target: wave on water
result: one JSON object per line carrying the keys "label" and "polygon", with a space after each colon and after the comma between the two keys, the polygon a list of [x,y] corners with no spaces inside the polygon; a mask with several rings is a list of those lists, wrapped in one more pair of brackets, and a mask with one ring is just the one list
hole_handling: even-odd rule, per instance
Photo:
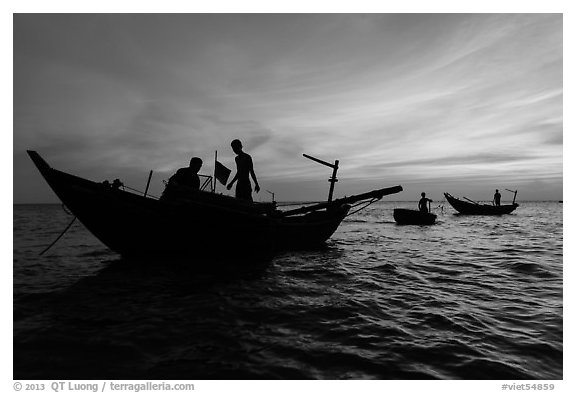
{"label": "wave on water", "polygon": [[58,206],[15,208],[14,247],[14,379],[356,379],[563,379],[563,327],[562,204],[524,203],[514,214],[504,217],[465,217],[444,213],[441,224],[426,227],[398,226],[392,220],[392,209],[409,205],[382,201],[345,220],[324,249],[281,253],[266,267],[244,272],[200,272],[183,263],[126,261],[107,249],[78,223],[44,256],[37,255],[70,220]]}

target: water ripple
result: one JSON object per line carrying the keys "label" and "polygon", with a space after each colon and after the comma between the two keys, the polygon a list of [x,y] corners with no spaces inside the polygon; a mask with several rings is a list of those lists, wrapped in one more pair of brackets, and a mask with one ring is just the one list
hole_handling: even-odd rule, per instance
{"label": "water ripple", "polygon": [[439,225],[427,227],[397,226],[391,218],[393,209],[410,205],[390,202],[376,204],[345,221],[323,250],[285,253],[277,257],[267,269],[238,276],[199,274],[183,266],[168,268],[160,261],[157,265],[139,265],[119,259],[78,224],[44,257],[37,256],[71,220],[58,206],[32,206],[14,209],[14,378],[19,379],[459,379],[563,379],[563,247],[562,204],[525,203],[512,215],[500,217],[470,217],[439,213]]}

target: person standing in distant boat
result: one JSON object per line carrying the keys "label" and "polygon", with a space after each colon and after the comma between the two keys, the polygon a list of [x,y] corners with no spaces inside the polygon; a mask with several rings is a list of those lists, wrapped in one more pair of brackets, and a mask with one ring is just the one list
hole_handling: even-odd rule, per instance
{"label": "person standing in distant boat", "polygon": [[426,197],[426,193],[424,192],[421,193],[421,198],[418,204],[419,210],[419,211],[424,213],[428,213],[428,203],[434,202],[431,199],[427,198]]}
{"label": "person standing in distant boat", "polygon": [[171,176],[163,193],[161,199],[165,199],[182,193],[182,191],[189,190],[199,190],[200,186],[200,180],[198,173],[202,166],[203,162],[199,157],[192,157],[189,164],[189,167],[178,169],[176,173]]}
{"label": "person standing in distant boat", "polygon": [[235,162],[236,160],[237,171],[235,176],[227,186],[229,191],[237,180],[237,183],[235,193],[236,198],[245,200],[252,201],[252,189],[249,177],[252,177],[255,186],[254,190],[258,193],[260,189],[253,167],[253,162],[251,156],[242,150],[243,146],[240,140],[236,139],[231,142],[232,149],[236,155]]}
{"label": "person standing in distant boat", "polygon": [[501,204],[500,202],[501,198],[501,194],[500,194],[498,189],[496,189],[493,200],[493,202],[496,206],[500,206]]}

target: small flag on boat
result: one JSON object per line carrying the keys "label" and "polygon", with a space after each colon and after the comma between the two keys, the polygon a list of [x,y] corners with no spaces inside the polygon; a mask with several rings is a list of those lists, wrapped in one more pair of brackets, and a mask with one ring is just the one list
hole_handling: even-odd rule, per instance
{"label": "small flag on boat", "polygon": [[227,182],[231,172],[231,170],[227,168],[222,164],[218,161],[215,161],[215,171],[214,173],[215,177],[221,184],[226,185]]}

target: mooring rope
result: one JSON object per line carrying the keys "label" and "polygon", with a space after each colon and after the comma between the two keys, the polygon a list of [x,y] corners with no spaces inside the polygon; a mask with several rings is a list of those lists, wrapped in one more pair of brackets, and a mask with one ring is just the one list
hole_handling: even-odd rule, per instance
{"label": "mooring rope", "polygon": [[47,248],[42,251],[39,255],[43,255],[46,252],[65,234],[75,221],[77,217],[75,215],[73,219],[61,234],[57,237],[55,241],[50,244]]}
{"label": "mooring rope", "polygon": [[72,215],[74,214],[70,212],[65,205],[65,204],[62,203],[61,206],[64,211],[67,215]]}

